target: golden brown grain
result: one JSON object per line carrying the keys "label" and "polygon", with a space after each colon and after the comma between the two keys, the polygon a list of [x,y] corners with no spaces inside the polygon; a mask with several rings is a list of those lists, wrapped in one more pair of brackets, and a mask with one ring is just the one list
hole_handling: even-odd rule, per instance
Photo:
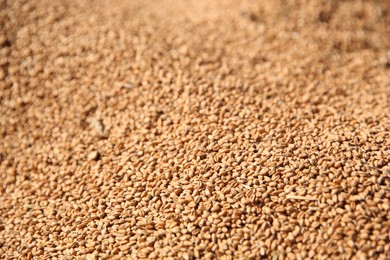
{"label": "golden brown grain", "polygon": [[262,1],[236,0],[186,1],[21,0],[0,2],[0,259],[295,259],[390,259],[390,69],[390,6],[387,0],[365,1],[291,0]]}

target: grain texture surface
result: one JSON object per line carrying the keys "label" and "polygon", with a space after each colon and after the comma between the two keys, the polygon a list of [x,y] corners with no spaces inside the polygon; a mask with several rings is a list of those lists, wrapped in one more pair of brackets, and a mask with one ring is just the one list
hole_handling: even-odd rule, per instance
{"label": "grain texture surface", "polygon": [[196,0],[181,1],[121,0],[0,0],[0,259],[11,259],[238,259],[390,259],[390,5],[388,0],[357,1],[299,0],[276,1]]}

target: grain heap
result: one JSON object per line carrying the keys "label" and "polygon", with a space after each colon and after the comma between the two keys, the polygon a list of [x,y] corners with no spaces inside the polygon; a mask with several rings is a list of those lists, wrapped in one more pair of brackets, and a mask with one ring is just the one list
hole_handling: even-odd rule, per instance
{"label": "grain heap", "polygon": [[390,205],[390,9],[388,1],[232,1],[141,1],[1,0],[0,9],[0,252],[0,259],[22,258],[101,259],[116,258],[251,259],[356,258],[389,259]]}

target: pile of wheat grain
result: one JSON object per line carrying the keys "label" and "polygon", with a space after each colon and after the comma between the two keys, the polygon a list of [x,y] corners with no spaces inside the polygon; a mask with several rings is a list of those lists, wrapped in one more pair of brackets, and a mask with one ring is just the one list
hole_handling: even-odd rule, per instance
{"label": "pile of wheat grain", "polygon": [[0,258],[116,259],[120,258],[213,259],[305,259],[390,259],[390,7],[388,1],[307,1],[303,0],[275,1],[149,1],[127,1],[1,0],[0,8]]}

